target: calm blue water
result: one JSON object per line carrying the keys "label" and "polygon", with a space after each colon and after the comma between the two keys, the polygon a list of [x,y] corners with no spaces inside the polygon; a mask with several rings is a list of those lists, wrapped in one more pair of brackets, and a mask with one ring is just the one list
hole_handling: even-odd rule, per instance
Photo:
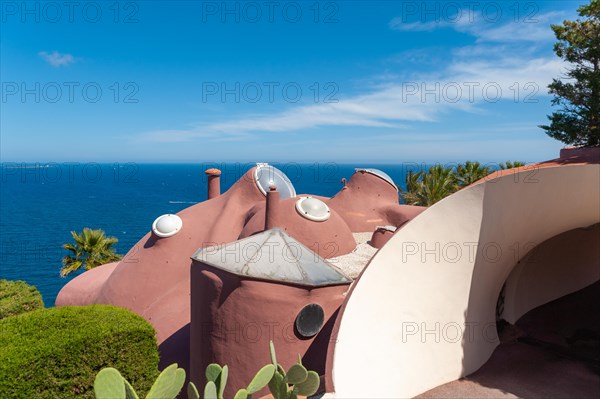
{"label": "calm blue water", "polygon": [[[206,178],[203,171],[210,167],[217,167],[223,171],[221,182],[223,192],[254,164],[146,164],[124,163],[118,164],[68,163],[35,164],[3,163],[1,167],[0,192],[0,278],[24,280],[38,287],[43,296],[46,306],[53,306],[57,293],[74,275],[63,279],[59,275],[62,257],[67,254],[61,244],[71,241],[70,230],[79,231],[86,227],[103,229],[107,234],[118,238],[117,252],[123,254],[148,232],[154,219],[162,214],[173,213],[206,199]],[[341,189],[340,178],[351,176],[355,167],[373,167],[386,171],[398,184],[403,185],[406,171],[425,166],[415,164],[393,165],[346,165],[331,163],[307,164],[285,163],[272,163],[287,173],[297,192],[331,196]]]}

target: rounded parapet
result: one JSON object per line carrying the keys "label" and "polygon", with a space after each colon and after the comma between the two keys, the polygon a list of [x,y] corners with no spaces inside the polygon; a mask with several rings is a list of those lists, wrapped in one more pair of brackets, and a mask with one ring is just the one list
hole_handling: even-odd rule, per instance
{"label": "rounded parapet", "polygon": [[[570,230],[587,227],[600,222],[600,164],[570,164],[562,166],[554,165],[500,174],[491,179],[468,187],[435,204],[397,231],[377,253],[355,283],[341,309],[330,345],[328,357],[327,388],[340,398],[356,398],[373,397],[384,398],[411,397],[474,372],[487,361],[499,342],[496,330],[496,316],[498,299],[504,283],[533,242],[538,244]],[[598,273],[589,271],[594,263],[584,257],[572,257],[573,261],[588,261],[577,268],[567,262],[554,265],[564,268],[563,272],[546,273],[543,288],[525,290],[516,280],[536,273],[520,273],[512,276],[505,303],[519,312],[513,318],[545,302],[578,290],[598,280]],[[357,384],[364,376],[364,369],[357,365],[377,365],[379,384]],[[536,283],[529,277],[529,284]]]}

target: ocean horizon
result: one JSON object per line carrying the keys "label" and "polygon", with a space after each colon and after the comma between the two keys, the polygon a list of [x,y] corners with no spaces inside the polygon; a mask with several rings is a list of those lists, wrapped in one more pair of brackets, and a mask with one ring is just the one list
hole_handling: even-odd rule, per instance
{"label": "ocean horizon", "polygon": [[[23,280],[37,287],[47,307],[53,306],[58,293],[63,286],[82,272],[75,273],[63,279],[59,275],[62,257],[69,253],[61,245],[72,241],[70,231],[80,231],[85,227],[104,229],[107,235],[116,237],[119,241],[115,246],[117,253],[124,254],[151,229],[152,222],[161,214],[174,213],[207,199],[207,181],[204,171],[214,166],[222,170],[220,191],[224,192],[256,163],[203,163],[175,164],[153,163],[36,163],[5,162],[0,165],[0,279]],[[285,172],[293,183],[297,192],[331,197],[342,188],[341,178],[350,178],[356,167],[378,168],[389,174],[399,186],[404,184],[406,171],[426,168],[425,164],[410,163],[391,165],[372,164],[306,163],[274,163],[270,163]]]}

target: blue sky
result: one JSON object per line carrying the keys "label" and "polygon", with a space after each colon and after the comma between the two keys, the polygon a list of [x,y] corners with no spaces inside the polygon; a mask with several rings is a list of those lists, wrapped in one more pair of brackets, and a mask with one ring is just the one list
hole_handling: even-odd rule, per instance
{"label": "blue sky", "polygon": [[0,154],[3,161],[188,162],[260,161],[415,162],[479,160],[487,162],[517,159],[532,162],[556,157],[562,144],[548,137],[536,126],[544,123],[551,108],[546,86],[564,71],[565,65],[551,52],[554,38],[549,24],[576,17],[577,2],[569,1],[455,1],[312,1],[246,2],[174,1],[16,2],[1,1],[0,69],[2,85]]}

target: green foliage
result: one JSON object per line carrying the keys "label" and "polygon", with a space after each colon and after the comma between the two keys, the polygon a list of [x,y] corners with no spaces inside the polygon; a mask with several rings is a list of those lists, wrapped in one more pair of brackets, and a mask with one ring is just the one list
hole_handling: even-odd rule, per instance
{"label": "green foliage", "polygon": [[474,183],[479,180],[480,180],[489,175],[491,171],[489,167],[485,167],[481,166],[479,162],[467,161],[463,164],[460,164],[456,169],[455,174],[457,183],[460,189]]}
{"label": "green foliage", "polygon": [[250,396],[248,392],[244,389],[241,389],[235,394],[234,399],[246,399],[250,398]]}
{"label": "green foliage", "polygon": [[97,399],[114,399],[121,398],[125,399],[126,395],[126,390],[123,377],[121,375],[115,368],[104,368],[97,375],[94,382],[94,392]]}
{"label": "green foliage", "polygon": [[0,282],[0,320],[7,317],[17,315],[44,307],[43,299],[36,287],[30,285],[23,281],[10,281],[3,279]]}
{"label": "green foliage", "polygon": [[184,369],[178,368],[178,364],[172,364],[163,370],[153,385],[150,391],[146,397],[146,399],[174,399],[180,392],[185,382],[185,378],[186,374]]}
{"label": "green foliage", "polygon": [[207,397],[207,389],[212,398],[212,385],[208,383],[211,382],[214,384],[214,399],[223,399],[225,387],[226,387],[228,376],[228,365],[221,366],[213,363],[207,366],[205,373],[207,379],[207,384],[205,388],[205,397]]}
{"label": "green foliage", "polygon": [[216,384],[212,381],[208,381],[205,387],[204,394],[204,399],[217,399],[217,391]]}
{"label": "green foliage", "polygon": [[104,231],[100,229],[94,229],[84,228],[82,232],[78,233],[70,231],[75,243],[67,243],[62,246],[72,253],[64,257],[62,261],[63,265],[60,274],[63,277],[82,268],[87,270],[107,263],[116,261],[122,259],[121,255],[116,254],[112,246],[119,241],[114,237],[106,237]]}
{"label": "green foliage", "polygon": [[[472,161],[466,161],[455,168],[438,165],[430,167],[427,172],[421,171],[417,172],[409,171],[406,176],[406,189],[400,189],[401,196],[404,203],[409,205],[430,206],[459,190],[472,184],[488,176],[492,171],[491,167],[483,166],[478,162]],[[508,161],[500,164],[500,169],[507,169],[519,167],[526,164],[519,161]]]}
{"label": "green foliage", "polygon": [[562,108],[548,116],[551,124],[539,126],[550,136],[567,144],[590,146],[600,146],[600,1],[592,0],[589,4],[579,8],[578,13],[581,18],[574,21],[564,21],[562,25],[553,25],[552,28],[558,41],[554,46],[554,50],[557,56],[569,63],[570,67],[565,74],[566,80],[554,79],[549,86],[549,92],[555,96],[551,103]]}
{"label": "green foliage", "polygon": [[306,368],[300,364],[295,364],[290,367],[285,377],[286,382],[293,384],[298,384],[305,381],[307,377],[308,372]]}
{"label": "green foliage", "polygon": [[188,399],[200,399],[200,395],[199,392],[194,384],[190,382],[189,384],[188,382],[187,395]]}
{"label": "green foliage", "polygon": [[82,307],[68,307],[41,309],[0,320],[0,398],[23,399],[94,398],[93,387],[95,374],[104,367],[113,367],[118,369],[143,392],[147,392],[158,373],[158,353],[154,329],[141,317],[125,309],[106,305],[94,305]]}
{"label": "green foliage", "polygon": [[293,393],[297,395],[309,396],[314,394],[318,389],[320,385],[320,377],[316,372],[312,371],[308,371],[306,379],[301,383],[294,385],[294,389]]}
{"label": "green foliage", "polygon": [[[307,370],[302,364],[300,356],[298,356],[298,363],[293,365],[287,372],[277,363],[274,346],[271,340],[269,345],[272,363],[265,366],[260,369],[246,388],[239,389],[233,399],[251,399],[252,395],[258,392],[268,385],[275,399],[297,399],[298,395],[310,396],[317,392],[320,385],[320,377],[316,372]],[[126,379],[115,369],[110,367],[101,370],[97,375],[94,384],[96,399],[140,399]],[[161,373],[152,387],[145,399],[175,399],[183,387],[185,379],[185,371],[174,364],[168,367]],[[217,364],[209,364],[206,369],[205,373],[207,380],[204,391],[204,399],[224,399],[224,392],[228,377],[228,366],[221,366]],[[200,399],[200,394],[194,383],[190,382],[187,389],[187,399]]]}
{"label": "green foliage", "polygon": [[452,168],[436,165],[429,168],[427,173],[420,172],[414,173],[411,171],[407,173],[406,182],[407,189],[400,192],[405,203],[411,205],[430,206],[451,194],[457,191],[460,187],[456,177]]}
{"label": "green foliage", "polygon": [[[97,375],[94,384],[94,390],[96,399],[139,399],[139,397],[133,388],[125,378],[114,368],[104,368]],[[178,368],[177,364],[172,364],[162,371],[152,386],[145,399],[175,399],[181,390],[184,384],[186,375],[185,370]]]}
{"label": "green foliage", "polygon": [[505,163],[501,163],[500,165],[500,169],[504,170],[509,169],[525,166],[525,163],[520,161],[506,161]]}
{"label": "green foliage", "polygon": [[259,371],[252,380],[247,387],[246,391],[251,395],[259,391],[265,387],[269,382],[272,378],[275,372],[275,365],[269,364],[260,369]]}
{"label": "green foliage", "polygon": [[298,356],[298,363],[291,366],[286,374],[281,365],[277,363],[274,345],[270,341],[270,349],[272,362],[272,366],[274,373],[269,383],[269,390],[275,399],[296,399],[298,395],[310,396],[316,393],[320,385],[320,379],[318,374],[313,371],[309,371],[302,365],[300,356]]}

